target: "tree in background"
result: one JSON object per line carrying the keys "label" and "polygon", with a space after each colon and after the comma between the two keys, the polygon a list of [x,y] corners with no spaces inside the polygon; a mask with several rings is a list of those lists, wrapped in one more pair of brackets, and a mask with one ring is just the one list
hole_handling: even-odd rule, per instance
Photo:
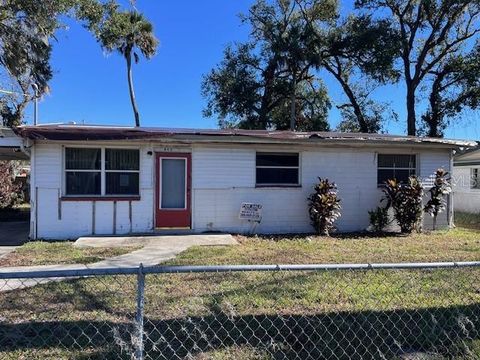
{"label": "tree in background", "polygon": [[453,56],[448,59],[434,71],[431,72],[432,80],[429,98],[429,106],[426,112],[422,116],[422,126],[420,129],[422,133],[432,137],[442,137],[451,120],[456,118],[465,108],[474,109],[478,109],[480,105],[480,47],[477,45],[474,50],[465,55]]}
{"label": "tree in background", "polygon": [[0,209],[10,208],[21,200],[21,184],[15,182],[15,163],[12,161],[0,161]]}
{"label": "tree in background", "polygon": [[311,28],[312,40],[316,54],[316,65],[318,69],[324,69],[338,82],[348,101],[337,106],[341,112],[343,120],[338,127],[340,131],[358,131],[368,133],[375,133],[381,130],[382,122],[389,118],[396,118],[396,114],[390,110],[386,103],[379,103],[370,98],[370,93],[378,86],[398,81],[399,72],[394,69],[394,62],[398,55],[399,50],[398,37],[388,20],[373,20],[370,15],[351,15],[345,19],[340,19],[333,23],[327,23],[319,22],[316,18],[315,0],[311,1],[297,0],[305,20]]}
{"label": "tree in background", "polygon": [[[446,115],[450,115],[465,106],[476,105],[478,93],[469,94],[470,100],[464,100],[462,94],[457,98],[458,91],[452,90],[457,88],[466,89],[462,84],[467,85],[469,80],[463,80],[459,83],[451,80],[461,74],[459,78],[464,78],[464,71],[469,72],[473,68],[455,62],[455,58],[470,58],[470,45],[478,39],[479,27],[480,3],[475,0],[356,0],[357,9],[371,13],[394,23],[395,28],[400,39],[401,52],[399,57],[402,73],[406,88],[406,102],[408,135],[417,135],[417,124],[416,109],[419,89],[429,88],[431,107],[422,118],[428,128],[428,133],[433,136],[440,136],[445,125],[442,121]],[[444,112],[442,108],[451,109]],[[455,94],[450,96],[450,90]],[[440,90],[441,95],[436,97]],[[448,105],[453,102],[452,106]]]}
{"label": "tree in background", "polygon": [[[249,41],[229,46],[225,49],[223,59],[219,65],[203,78],[202,93],[207,100],[207,105],[203,114],[208,117],[218,114],[221,126],[233,126],[248,129],[271,129],[328,130],[326,118],[330,104],[324,85],[314,72],[316,59],[313,49],[311,30],[301,13],[297,2],[290,0],[275,0],[270,4],[263,0],[259,0],[251,8],[247,15],[242,16],[242,22],[248,24],[251,28]],[[332,20],[336,13],[336,2],[328,0],[316,1],[315,19],[320,22]]]}
{"label": "tree in background", "polygon": [[[301,84],[297,84],[295,92],[294,100],[287,98],[280,102],[277,107],[272,110],[271,115],[275,128],[281,130],[292,129],[293,124],[295,131],[310,131],[329,130],[327,114],[331,106],[326,88],[318,83],[304,82]],[[292,110],[292,101],[296,102]]]}
{"label": "tree in background", "polygon": [[[68,16],[82,22],[86,28],[94,33],[104,14],[104,7],[99,0],[9,0],[0,3],[0,82],[3,88],[13,89],[11,94],[0,93],[0,117],[4,126],[15,126],[21,123],[24,111],[29,102],[36,96],[40,96],[48,91],[48,83],[52,76],[52,70],[50,64],[51,46],[51,40],[57,30],[63,27],[62,17]],[[38,88],[37,92],[32,89],[32,85]]]}
{"label": "tree in background", "polygon": [[117,51],[125,58],[127,66],[127,74],[130,98],[134,114],[135,124],[138,128],[140,125],[140,117],[136,101],[133,84],[132,71],[132,57],[135,63],[138,63],[140,58],[139,53],[143,54],[145,58],[149,59],[155,55],[159,41],[155,36],[153,30],[153,25],[141,14],[135,10],[131,11],[119,11],[117,5],[111,4],[107,18],[98,32],[98,38],[103,48],[110,52]]}

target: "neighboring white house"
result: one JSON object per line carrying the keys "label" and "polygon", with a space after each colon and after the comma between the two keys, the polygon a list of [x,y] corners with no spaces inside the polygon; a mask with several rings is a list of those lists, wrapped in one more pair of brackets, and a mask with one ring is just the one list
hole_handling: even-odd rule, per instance
{"label": "neighboring white house", "polygon": [[475,148],[459,154],[454,157],[453,177],[454,181],[454,192],[455,196],[454,207],[455,210],[473,213],[480,213],[480,148]]}
{"label": "neighboring white house", "polygon": [[[24,139],[24,148],[31,153],[31,238],[64,239],[88,235],[147,233],[169,230],[198,232],[215,231],[233,232],[284,233],[312,232],[307,207],[307,199],[319,177],[330,179],[337,184],[342,207],[342,215],[336,223],[340,232],[362,231],[369,226],[368,211],[377,207],[382,194],[381,185],[385,179],[394,177],[403,180],[413,173],[427,179],[440,167],[451,170],[454,148],[475,146],[475,142],[372,134],[228,130],[201,130],[115,127],[109,126],[43,125],[18,127],[15,132]],[[261,222],[257,224],[240,218],[239,213],[243,203],[262,204]],[[448,209],[438,221],[439,226],[449,226],[452,221],[452,202],[449,197]]]}

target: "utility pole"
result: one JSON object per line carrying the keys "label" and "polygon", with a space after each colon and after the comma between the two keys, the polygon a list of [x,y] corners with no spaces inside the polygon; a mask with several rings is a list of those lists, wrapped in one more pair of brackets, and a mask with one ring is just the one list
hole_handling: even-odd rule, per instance
{"label": "utility pole", "polygon": [[38,123],[38,86],[36,83],[32,83],[32,87],[34,91],[34,125],[35,127]]}

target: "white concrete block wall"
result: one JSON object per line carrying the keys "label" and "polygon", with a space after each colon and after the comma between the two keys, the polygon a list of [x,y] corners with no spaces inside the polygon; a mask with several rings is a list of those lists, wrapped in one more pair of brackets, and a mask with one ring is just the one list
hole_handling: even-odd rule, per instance
{"label": "white concrete block wall", "polygon": [[420,173],[422,178],[426,178],[430,176],[434,175],[437,169],[442,168],[450,172],[450,154],[444,151],[442,152],[437,151],[437,152],[432,151],[432,152],[421,152],[418,160],[419,162]]}
{"label": "white concrete block wall", "polygon": [[42,189],[61,189],[62,173],[62,146],[54,144],[40,144],[36,146],[35,167],[35,172],[36,178],[35,185]]}
{"label": "white concrete block wall", "polygon": [[[328,178],[337,184],[342,206],[342,215],[335,224],[342,231],[361,231],[369,226],[368,211],[379,205],[382,193],[377,184],[377,152],[373,150],[351,149],[338,150],[333,149],[309,150],[301,149],[301,188],[255,188],[255,151],[269,151],[265,148],[253,147],[239,151],[229,150],[229,161],[216,162],[222,152],[217,148],[208,148],[196,147],[194,151],[194,187],[194,226],[194,230],[199,232],[209,230],[241,232],[250,230],[251,225],[238,219],[238,213],[242,202],[258,202],[264,205],[262,222],[255,228],[258,233],[312,232],[312,228],[308,217],[307,200],[318,177]],[[440,167],[450,170],[450,153],[446,151],[423,151],[418,153],[420,177],[429,177]],[[438,226],[448,226],[447,212],[443,212],[437,220]],[[226,178],[233,178],[240,177],[242,186],[236,186],[234,181],[225,181]],[[426,216],[424,227],[429,229],[432,220]],[[206,178],[210,181],[198,181]],[[296,151],[290,147],[289,151]]]}
{"label": "white concrete block wall", "polygon": [[[35,185],[38,189],[37,239],[74,239],[80,236],[110,234],[114,233],[114,212],[113,201],[95,201],[95,210],[93,210],[93,201],[63,201],[58,198],[62,196],[63,168],[63,149],[61,145],[53,144],[35,144],[35,163],[33,167],[35,181]],[[153,174],[154,156],[147,154],[150,148],[143,145],[140,149],[141,156],[140,163],[140,201],[132,201],[132,224],[130,224],[128,201],[117,201],[115,232],[119,234],[125,234],[131,231],[137,233],[151,232],[153,228]],[[61,220],[59,216],[59,203],[61,207]],[[95,213],[95,218],[93,221],[93,213]]]}
{"label": "white concrete block wall", "polygon": [[223,189],[247,187],[251,188],[255,186],[255,166],[251,167],[255,162],[255,151],[243,148],[211,148],[195,147],[192,153],[192,185],[193,189]]}
{"label": "white concrete block wall", "polygon": [[[382,193],[377,186],[377,153],[384,149],[332,148],[297,148],[291,147],[277,148],[257,146],[207,146],[193,145],[192,150],[192,227],[195,232],[212,230],[236,232],[249,232],[252,225],[237,218],[241,202],[258,202],[264,205],[262,223],[257,226],[256,231],[262,233],[312,232],[312,228],[308,217],[307,198],[312,191],[318,176],[337,182],[342,207],[342,215],[336,224],[342,232],[363,230],[369,225],[368,211],[378,206]],[[62,146],[55,144],[37,144],[35,151],[35,178],[39,193],[38,230],[37,238],[59,239],[74,238],[82,235],[101,234],[112,234],[114,230],[113,201],[95,201],[95,218],[93,222],[93,201],[60,201],[58,194],[62,191]],[[153,146],[141,145],[140,201],[132,201],[132,222],[130,222],[128,201],[117,201],[115,233],[119,234],[152,232],[154,228],[154,208],[155,186],[154,175],[155,157],[147,154]],[[255,151],[286,151],[300,151],[301,188],[255,188]],[[430,175],[439,167],[449,168],[449,151],[419,151],[420,176],[425,177]],[[61,206],[61,220],[58,215],[59,201]],[[446,224],[447,216],[442,220],[438,224]]]}
{"label": "white concrete block wall", "polygon": [[480,189],[471,189],[471,166],[454,166],[453,171],[454,195],[454,208],[456,211],[460,211],[472,213],[480,213]]}

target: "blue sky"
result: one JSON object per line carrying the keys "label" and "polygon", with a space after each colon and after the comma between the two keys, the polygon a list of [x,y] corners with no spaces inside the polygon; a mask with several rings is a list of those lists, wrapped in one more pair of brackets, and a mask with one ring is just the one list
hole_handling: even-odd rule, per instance
{"label": "blue sky", "polygon": [[[149,61],[143,59],[134,68],[134,80],[142,126],[216,128],[216,119],[205,119],[201,113],[205,103],[200,93],[201,77],[221,60],[223,48],[230,42],[246,40],[249,28],[240,24],[237,14],[247,11],[253,0],[158,1],[148,0],[137,0],[137,8],[153,22],[156,34],[161,42],[157,56]],[[69,22],[69,28],[58,33],[52,57],[54,72],[50,93],[39,104],[40,123],[64,122],[73,121],[79,123],[133,125],[133,118],[127,86],[125,60],[116,53],[105,54],[89,33],[77,24]],[[383,88],[375,93],[376,98],[390,102],[399,115],[399,123],[387,123],[388,132],[400,134],[405,133],[404,90],[400,84]],[[480,126],[477,113],[469,113],[466,120],[448,130],[447,137],[480,139]],[[334,81],[326,76],[324,80],[334,103],[341,100],[342,92]],[[330,114],[330,124],[334,128],[339,120],[339,113],[333,109]],[[346,14],[350,8],[350,2],[343,4],[342,13]],[[32,115],[30,108],[26,120],[31,123]]]}

